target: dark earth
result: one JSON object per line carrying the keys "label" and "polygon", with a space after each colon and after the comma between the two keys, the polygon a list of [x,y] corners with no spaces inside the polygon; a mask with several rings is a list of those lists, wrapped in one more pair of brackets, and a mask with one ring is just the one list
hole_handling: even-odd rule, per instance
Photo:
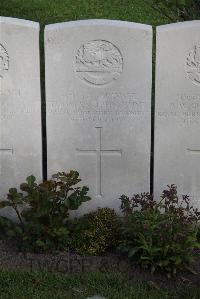
{"label": "dark earth", "polygon": [[149,270],[144,269],[135,263],[130,261],[125,257],[116,253],[110,252],[100,256],[80,256],[68,250],[65,252],[57,252],[53,254],[44,254],[21,252],[17,250],[17,245],[7,241],[1,240],[0,243],[0,267],[8,269],[27,269],[37,271],[47,271],[66,275],[75,274],[79,274],[85,272],[115,272],[119,273],[120,272],[129,279],[135,281],[144,281],[157,289],[162,288],[175,288],[188,285],[200,285],[200,251],[195,251],[194,253],[195,261],[190,270],[178,273],[177,276],[171,279],[167,278],[166,274],[158,273],[151,274]]}

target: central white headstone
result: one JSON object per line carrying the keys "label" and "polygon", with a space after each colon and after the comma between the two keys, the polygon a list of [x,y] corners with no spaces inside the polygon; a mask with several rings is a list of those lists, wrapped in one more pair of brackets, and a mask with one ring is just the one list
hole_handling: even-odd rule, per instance
{"label": "central white headstone", "polygon": [[34,22],[4,17],[0,17],[0,198],[5,196],[9,188],[14,187],[18,187],[25,179],[29,175],[34,174],[38,180],[42,180],[42,150],[41,127],[41,108],[40,85],[39,43],[39,24]]}
{"label": "central white headstone", "polygon": [[152,30],[151,26],[127,22],[104,20],[86,20],[50,25],[45,28],[46,74],[47,124],[48,172],[49,178],[55,171],[67,171],[73,168],[79,172],[84,184],[88,185],[93,200],[85,204],[86,210],[101,206],[108,206],[118,209],[120,204],[118,200],[120,195],[124,193],[129,194],[136,192],[149,191],[150,145],[151,119],[150,121],[152,46]]}

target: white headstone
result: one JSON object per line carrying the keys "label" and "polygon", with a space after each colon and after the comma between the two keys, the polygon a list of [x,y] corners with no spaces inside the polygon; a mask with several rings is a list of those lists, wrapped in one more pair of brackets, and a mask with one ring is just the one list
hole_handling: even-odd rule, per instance
{"label": "white headstone", "polygon": [[185,22],[167,25],[157,27],[156,84],[155,124],[155,128],[154,185],[154,190],[157,195],[165,188],[167,184],[176,184],[180,193],[190,195],[195,203],[199,206],[200,192],[200,33],[200,21]]}
{"label": "white headstone", "polygon": [[120,203],[118,199],[122,193],[130,194],[134,192],[149,191],[150,145],[150,139],[151,123],[150,119],[151,89],[152,41],[152,26],[120,21],[102,20],[85,20],[52,25],[48,25],[45,30],[46,68],[47,129],[48,163],[48,176],[57,171],[66,171],[72,169],[78,170],[84,184],[88,185],[93,200],[85,204],[87,211],[98,206],[108,206],[118,209]]}
{"label": "white headstone", "polygon": [[24,181],[27,176],[33,174],[41,181],[42,176],[42,156],[41,133],[41,108],[40,85],[39,47],[39,27],[38,23],[22,20],[12,18],[0,17],[0,196],[5,195],[10,187],[18,187],[20,183]]}

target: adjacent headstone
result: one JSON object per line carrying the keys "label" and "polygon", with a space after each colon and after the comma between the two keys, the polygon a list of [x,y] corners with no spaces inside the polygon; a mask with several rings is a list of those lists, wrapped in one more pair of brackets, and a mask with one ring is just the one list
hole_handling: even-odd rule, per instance
{"label": "adjacent headstone", "polygon": [[157,27],[156,79],[156,84],[155,123],[155,127],[154,188],[156,194],[159,195],[161,191],[165,188],[167,184],[176,184],[180,194],[187,194],[191,196],[195,205],[199,206],[200,192],[200,37],[199,33],[200,29],[200,21],[185,22],[167,25]]}
{"label": "adjacent headstone", "polygon": [[46,73],[47,124],[48,174],[49,178],[55,171],[67,171],[73,168],[79,172],[84,184],[89,186],[92,200],[84,205],[84,211],[101,206],[108,206],[118,209],[120,204],[119,197],[124,193],[132,195],[134,192],[149,191],[150,145],[151,122],[150,118],[151,106],[152,41],[152,26],[120,21],[102,20],[86,20],[50,25],[45,28]]}
{"label": "adjacent headstone", "polygon": [[28,175],[34,174],[40,181],[42,177],[42,157],[41,134],[41,109],[40,86],[39,48],[39,24],[34,22],[4,17],[0,17],[0,197],[2,197],[8,192],[8,188],[13,187],[18,187],[19,183],[23,182]]}

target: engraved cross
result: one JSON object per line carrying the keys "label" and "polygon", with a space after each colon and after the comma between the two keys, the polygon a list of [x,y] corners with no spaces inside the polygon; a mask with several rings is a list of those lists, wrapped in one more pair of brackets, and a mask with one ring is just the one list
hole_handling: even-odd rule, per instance
{"label": "engraved cross", "polygon": [[[199,178],[195,175],[195,174],[193,170],[193,175],[194,175],[192,179],[192,188],[193,188],[197,190],[197,192],[194,196],[194,194],[189,196],[192,196],[194,198],[198,198],[198,200],[200,195],[199,194],[198,188],[199,190],[198,185],[197,179]],[[190,154],[194,155],[198,155],[196,156],[200,155],[200,149],[195,149],[187,148],[187,152]]]}
{"label": "engraved cross", "polygon": [[193,149],[187,148],[187,151],[191,154],[200,154],[200,150],[196,149]]}
{"label": "engraved cross", "polygon": [[189,154],[198,155],[200,154],[200,149],[193,149],[187,148],[187,151]]}
{"label": "engraved cross", "polygon": [[110,149],[111,150],[106,149],[102,149],[102,144],[101,131],[102,127],[96,127],[97,132],[96,143],[96,149],[88,149],[90,150],[82,149],[76,149],[76,150],[78,153],[78,155],[96,155],[96,196],[98,197],[102,197],[102,184],[101,180],[102,176],[102,156],[122,156],[122,150],[118,150]]}
{"label": "engraved cross", "polygon": [[[13,148],[12,148],[6,147],[8,148],[0,148],[0,154],[3,153],[12,154],[13,156]],[[0,164],[0,173],[1,175],[2,168]]]}

